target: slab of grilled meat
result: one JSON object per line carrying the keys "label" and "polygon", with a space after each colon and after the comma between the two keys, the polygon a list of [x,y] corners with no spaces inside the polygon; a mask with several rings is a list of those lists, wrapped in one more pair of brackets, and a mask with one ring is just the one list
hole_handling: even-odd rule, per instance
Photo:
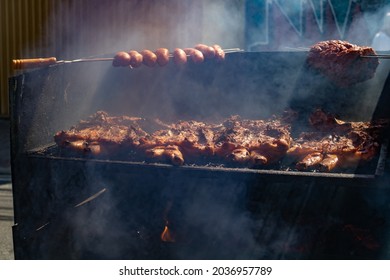
{"label": "slab of grilled meat", "polygon": [[315,44],[310,48],[307,60],[308,65],[319,71],[326,76],[338,86],[345,87],[371,79],[374,75],[379,64],[378,58],[364,58],[363,55],[376,55],[375,51],[370,47],[358,46],[345,41],[337,40],[330,40],[326,41],[322,41]]}
{"label": "slab of grilled meat", "polygon": [[337,168],[344,168],[355,167],[360,163],[369,161],[378,154],[380,146],[379,142],[380,136],[380,132],[383,127],[384,123],[358,122],[347,122],[339,120],[332,115],[326,113],[321,110],[317,110],[311,116],[309,121],[312,127],[312,131],[303,132],[296,138],[287,153],[288,156],[297,160],[296,166],[298,170],[318,170],[328,172]]}

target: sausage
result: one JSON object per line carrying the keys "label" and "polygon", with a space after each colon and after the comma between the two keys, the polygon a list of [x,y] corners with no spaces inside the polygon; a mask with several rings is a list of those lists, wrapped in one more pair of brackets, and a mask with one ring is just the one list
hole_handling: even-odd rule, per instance
{"label": "sausage", "polygon": [[204,60],[204,56],[202,52],[196,49],[192,48],[185,48],[184,51],[186,54],[190,55],[191,60],[196,64],[202,63]]}
{"label": "sausage", "polygon": [[225,53],[221,47],[222,46],[216,45],[214,45],[212,46],[215,51],[215,59],[218,61],[223,61],[225,58]]}
{"label": "sausage", "polygon": [[163,66],[165,66],[169,61],[169,50],[165,48],[160,48],[156,50],[155,53],[157,57],[157,61],[158,65]]}
{"label": "sausage", "polygon": [[131,55],[130,65],[131,67],[135,68],[140,67],[143,61],[143,57],[138,51],[132,50],[129,53],[130,57]]}
{"label": "sausage", "polygon": [[149,67],[154,67],[157,63],[157,58],[156,54],[149,50],[144,50],[140,52],[143,57],[143,64],[144,64]]}
{"label": "sausage", "polygon": [[215,57],[215,49],[212,47],[202,44],[198,44],[195,46],[195,50],[196,49],[202,52],[202,53],[206,59],[211,59]]}
{"label": "sausage", "polygon": [[173,60],[176,65],[182,65],[186,63],[187,63],[187,56],[183,49],[177,48],[176,47],[173,53]]}
{"label": "sausage", "polygon": [[121,51],[115,54],[112,64],[114,67],[123,66],[129,66],[130,64],[131,57],[130,56],[127,52]]}

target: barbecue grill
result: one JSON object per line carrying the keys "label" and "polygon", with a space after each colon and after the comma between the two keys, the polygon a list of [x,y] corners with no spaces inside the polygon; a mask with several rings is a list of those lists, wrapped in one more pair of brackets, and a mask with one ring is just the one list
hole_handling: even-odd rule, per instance
{"label": "barbecue grill", "polygon": [[342,119],[359,121],[390,117],[387,112],[390,83],[387,77],[389,66],[386,62],[381,63],[374,79],[345,88],[338,88],[320,74],[308,68],[305,62],[307,52],[279,52],[229,53],[224,62],[206,61],[202,64],[189,64],[179,67],[171,63],[164,67],[115,68],[105,61],[56,65],[22,73],[10,79],[12,154],[12,166],[15,224],[13,228],[15,259],[222,259],[249,258],[253,259],[386,258],[387,211],[378,214],[378,206],[370,202],[387,191],[387,131],[382,142],[379,155],[371,162],[342,173],[303,172],[280,168],[257,169],[212,165],[195,165],[173,166],[169,164],[117,159],[68,156],[58,153],[53,136],[58,131],[69,129],[79,121],[100,110],[116,115],[139,116],[174,121],[182,119],[217,120],[234,115],[255,119],[266,119],[290,107],[305,116],[318,107],[336,114]]}

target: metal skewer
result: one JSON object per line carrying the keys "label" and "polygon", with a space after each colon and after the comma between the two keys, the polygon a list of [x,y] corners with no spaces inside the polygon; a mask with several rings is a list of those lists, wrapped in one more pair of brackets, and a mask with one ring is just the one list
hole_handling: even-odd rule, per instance
{"label": "metal skewer", "polygon": [[309,48],[305,47],[291,47],[288,46],[284,47],[284,49],[292,51],[309,51]]}
{"label": "metal skewer", "polygon": [[[362,55],[359,57],[364,58],[371,58],[386,59],[390,59],[390,54],[374,54],[370,55]],[[286,49],[296,51],[307,51],[311,50],[309,48],[301,47],[285,47]]]}
{"label": "metal skewer", "polygon": [[[81,202],[73,206],[73,208],[77,208],[86,204],[89,202],[90,202],[95,199],[101,195],[108,190],[105,188],[104,188],[99,191]],[[36,228],[35,232],[36,231],[40,231],[41,230],[51,223],[51,221],[49,221]],[[59,217],[58,213],[57,215],[55,215],[50,219],[55,220],[59,218]]]}
{"label": "metal skewer", "polygon": [[383,54],[379,54],[375,55],[363,55],[359,57],[366,58],[371,58],[386,59],[390,59],[390,53],[389,55]]}
{"label": "metal skewer", "polygon": [[[359,57],[364,58],[371,58],[386,59],[390,59],[390,54],[372,54],[368,55],[362,55]],[[310,51],[310,48],[302,47],[284,47],[288,50],[297,51]]]}
{"label": "metal skewer", "polygon": [[[75,63],[88,62],[113,61],[114,58],[83,58],[72,60],[57,60],[56,57],[50,57],[46,58],[42,58],[22,59],[17,59],[13,60],[13,69],[17,70],[24,69],[28,69],[45,67],[58,65],[63,64]],[[243,52],[244,50],[237,48],[230,48],[222,50],[226,53],[224,54],[239,52]],[[173,53],[169,53],[169,57],[173,57]],[[189,56],[191,55],[186,55]]]}
{"label": "metal skewer", "polygon": [[111,61],[114,59],[112,58],[80,58],[82,59],[68,60],[62,60],[56,61],[55,65],[56,64],[64,64],[71,63],[86,62],[90,62],[107,61]]}

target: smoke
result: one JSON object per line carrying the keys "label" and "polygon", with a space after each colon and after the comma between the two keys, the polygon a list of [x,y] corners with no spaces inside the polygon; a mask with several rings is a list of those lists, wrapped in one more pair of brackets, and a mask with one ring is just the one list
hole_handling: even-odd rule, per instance
{"label": "smoke", "polygon": [[[200,178],[175,173],[171,176],[146,169],[129,172],[129,168],[108,165],[97,168],[93,164],[80,167],[84,172],[82,179],[60,180],[58,193],[70,185],[75,193],[83,189],[87,197],[104,188],[106,192],[91,203],[71,212],[66,220],[70,223],[71,245],[75,258],[151,258],[155,256],[175,258],[279,258],[287,239],[292,245],[298,237],[277,207],[291,203],[287,199],[292,192],[282,192],[283,186],[272,193],[275,203],[265,201],[267,192],[253,213],[247,209],[247,183],[223,178],[223,174]],[[235,114],[251,118],[266,118],[290,105],[292,99],[311,100],[313,96],[329,100],[330,92],[334,94],[331,98],[340,111],[338,99],[344,92],[331,86],[319,77],[308,76],[304,68],[305,53],[262,53],[231,54],[223,64],[207,63],[180,69],[171,64],[165,68],[113,69],[109,63],[67,65],[51,71],[46,83],[58,82],[41,93],[45,106],[36,109],[36,113],[43,115],[55,131],[68,128],[79,120],[99,110],[106,110],[115,115],[121,114],[170,119],[184,118],[215,119]],[[56,46],[55,54],[60,60],[114,53],[121,50],[190,47],[200,42],[208,44],[216,43],[226,48],[235,47],[244,48],[250,42],[244,42],[245,22],[244,1],[123,1],[83,1],[80,10],[76,4],[80,1],[71,1],[66,5],[54,6],[53,22],[60,22],[52,43]],[[369,117],[376,105],[376,100],[383,84],[383,76],[371,85],[359,85],[348,90],[347,94],[358,93],[353,99],[360,102],[338,112],[345,113],[364,112],[364,118]],[[164,227],[164,212],[168,201],[173,201],[173,206],[168,215],[177,237],[177,242],[171,246],[170,253],[161,252],[159,236]],[[307,38],[302,42],[299,32],[304,32],[298,24],[297,31],[290,27],[282,30],[293,31],[270,47],[274,50],[287,46],[304,46],[320,37]],[[362,42],[362,37],[350,28],[350,40]],[[287,25],[292,23],[276,7],[280,21]],[[365,18],[358,18],[359,26],[364,26]],[[326,35],[337,36],[337,30]],[[274,25],[267,33],[278,29]],[[369,19],[377,17],[370,13]],[[52,108],[49,102],[56,102]],[[261,180],[257,186],[263,187]],[[56,118],[51,120],[49,113]]]}
{"label": "smoke", "polygon": [[[132,49],[138,50],[147,49],[154,50],[160,47],[165,47],[171,50],[176,47],[191,47],[198,43],[219,44],[224,47],[232,46],[237,47],[242,47],[241,35],[243,31],[244,16],[242,12],[245,0],[223,1],[219,0],[207,1],[194,1],[186,0],[182,1],[170,0],[157,1],[123,0],[110,1],[101,0],[99,1],[66,1],[61,4],[53,5],[52,17],[48,23],[54,26],[53,34],[49,34],[52,38],[52,45],[56,46],[56,55],[66,59],[114,53],[121,50],[128,51]],[[241,45],[237,46],[238,41]]]}
{"label": "smoke", "polygon": [[[173,206],[168,217],[172,217],[173,229],[177,233],[176,237],[177,241],[173,254],[173,258],[184,259],[242,259],[255,258],[261,256],[261,248],[259,248],[253,234],[253,221],[249,213],[245,208],[245,196],[246,188],[245,184],[235,182],[232,180],[223,179],[216,175],[214,179],[204,180],[198,179],[190,180],[180,187],[185,189],[185,192],[175,190],[176,194],[173,192]],[[186,195],[177,195],[177,193],[182,193]]]}
{"label": "smoke", "polygon": [[[110,57],[117,51],[134,49],[139,50],[166,47],[171,50],[176,47],[190,47],[201,42],[208,44],[216,43],[226,48],[237,47],[244,49],[253,44],[251,36],[245,36],[249,32],[266,39],[260,44],[263,49],[278,50],[290,50],[295,47],[307,47],[320,40],[341,38],[350,40],[354,43],[370,44],[369,40],[379,27],[377,22],[384,9],[363,11],[358,9],[359,5],[352,1],[348,5],[334,4],[334,1],[320,1],[320,6],[311,1],[254,1],[232,0],[227,2],[222,0],[204,1],[175,1],[171,0],[159,1],[104,1],[85,2],[70,1],[65,4],[54,5],[52,22],[57,28],[52,44],[56,46],[56,55],[60,58],[73,58],[106,55]],[[76,72],[80,78],[71,77],[66,81],[62,95],[65,103],[76,94],[83,96],[76,103],[68,102],[66,116],[71,111],[74,122],[100,110],[106,110],[114,114],[123,114],[156,117],[163,115],[170,119],[177,117],[191,118],[197,116],[201,118],[220,115],[224,117],[230,114],[243,114],[249,117],[267,117],[281,108],[288,107],[290,98],[301,99],[299,91],[293,91],[302,63],[298,64],[293,71],[288,60],[295,55],[286,55],[284,62],[279,60],[273,65],[267,62],[268,55],[264,54],[265,59],[260,58],[253,62],[259,64],[258,68],[252,67],[253,74],[245,69],[249,64],[244,60],[234,60],[238,64],[235,72],[220,71],[217,67],[208,68],[208,64],[197,67],[195,71],[175,68],[170,65],[164,69],[157,68],[153,69],[143,66],[139,69],[112,69],[110,62],[98,63],[74,67],[68,71]],[[383,74],[388,68],[380,66],[376,79],[354,89],[367,98],[375,90],[374,95],[378,96],[383,85]],[[254,16],[251,11],[264,13],[263,18],[264,24],[256,28],[249,19]],[[372,97],[364,103],[365,116],[369,114],[376,102]],[[258,75],[257,80],[237,83],[237,74],[240,70],[240,80],[245,80],[244,75]],[[280,67],[283,63],[288,66],[289,74]],[[81,84],[71,80],[83,80],[85,85],[81,91]],[[260,6],[265,9],[252,9],[251,4]],[[325,84],[320,82],[315,88],[322,88]],[[229,92],[240,92],[240,98]],[[360,31],[368,29],[370,36]],[[227,57],[233,60],[234,53]],[[221,81],[226,83],[221,89]],[[228,85],[233,89],[225,90]],[[278,107],[273,110],[274,103]],[[264,82],[264,87],[258,85]],[[117,84],[124,83],[125,87]],[[187,78],[187,82],[180,81]]]}
{"label": "smoke", "polygon": [[219,0],[214,0],[212,1],[203,1],[203,9],[202,16],[203,20],[202,41],[207,44],[218,44],[225,48],[239,48],[244,49],[245,25],[245,0],[233,0],[229,1]]}

